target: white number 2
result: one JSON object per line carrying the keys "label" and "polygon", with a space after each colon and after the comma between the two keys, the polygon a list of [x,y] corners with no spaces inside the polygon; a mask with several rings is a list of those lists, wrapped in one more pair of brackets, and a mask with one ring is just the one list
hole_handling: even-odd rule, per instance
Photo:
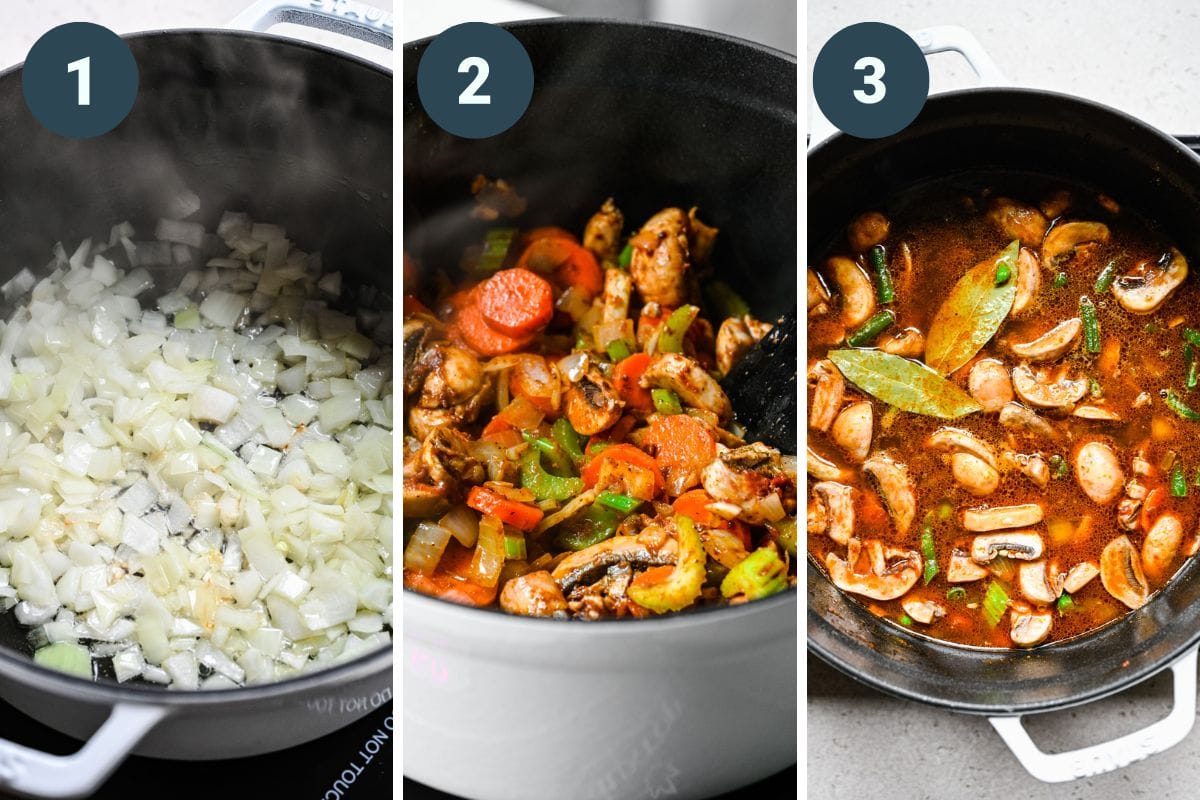
{"label": "white number 2", "polygon": [[491,96],[475,94],[483,86],[489,76],[490,70],[488,63],[483,57],[472,56],[464,59],[459,65],[457,71],[462,74],[475,70],[475,76],[459,96],[459,104],[491,104]]}
{"label": "white number 2", "polygon": [[78,85],[77,104],[81,106],[90,106],[90,57],[85,57],[67,64],[67,73],[78,72]]}
{"label": "white number 2", "polygon": [[886,94],[886,87],[881,79],[885,72],[885,63],[880,59],[873,56],[867,56],[859,59],[854,65],[854,70],[871,70],[870,74],[863,75],[864,86],[870,87],[871,91],[865,91],[861,89],[854,90],[853,94],[856,100],[864,104],[874,104],[883,100]]}

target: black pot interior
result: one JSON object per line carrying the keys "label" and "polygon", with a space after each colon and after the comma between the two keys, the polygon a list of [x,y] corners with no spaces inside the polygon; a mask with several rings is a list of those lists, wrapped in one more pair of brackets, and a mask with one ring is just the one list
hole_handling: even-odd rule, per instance
{"label": "black pot interior", "polygon": [[[127,39],[140,70],[140,90],[131,114],[112,132],[90,140],[67,140],[42,128],[24,106],[19,68],[0,76],[0,283],[26,266],[39,274],[60,239],[70,249],[87,236],[107,238],[111,226],[127,219],[137,227],[139,239],[153,239],[153,224],[172,200],[188,189],[201,197],[202,209],[192,218],[212,230],[224,210],[248,211],[255,220],[280,224],[303,250],[321,251],[325,270],[342,271],[348,282],[347,299],[390,310],[392,289],[392,80],[390,74],[368,64],[315,47],[258,35],[195,31],[142,34]],[[0,648],[29,654],[26,632],[10,613],[0,615]]]}
{"label": "black pot interior", "polygon": [[535,77],[534,95],[526,114],[508,132],[483,140],[460,139],[437,128],[421,108],[416,89],[417,68],[425,42],[404,46],[405,251],[425,268],[456,266],[466,245],[482,240],[487,225],[471,218],[470,180],[478,174],[507,179],[530,201],[520,226],[559,225],[577,233],[606,197],[614,197],[630,232],[663,206],[698,207],[702,219],[721,228],[715,258],[717,276],[734,285],[761,318],[772,318],[795,306],[796,196],[795,60],[785,54],[705,32],[674,27],[560,19],[507,25],[531,56]]}
{"label": "black pot interior", "polygon": [[[867,142],[840,134],[809,156],[809,260],[817,262],[853,216],[870,208],[884,208],[919,184],[965,173],[1037,173],[1100,189],[1159,227],[1194,264],[1200,263],[1200,161],[1179,143],[1130,117],[1074,98],[1032,91],[987,89],[932,97],[915,123],[895,137]],[[1028,651],[983,650],[951,645],[916,635],[879,619],[833,586],[811,559],[808,565],[808,632],[810,649],[835,666],[884,691],[965,712],[997,714],[1047,710],[1096,699],[1142,679],[1165,666],[1200,638],[1200,564],[1193,558],[1149,604],[1090,635]]]}

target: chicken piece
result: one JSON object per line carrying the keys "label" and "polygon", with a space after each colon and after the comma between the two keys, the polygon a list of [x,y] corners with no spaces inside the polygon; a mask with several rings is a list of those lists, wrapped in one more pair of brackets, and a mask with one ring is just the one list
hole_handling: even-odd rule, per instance
{"label": "chicken piece", "polygon": [[717,333],[715,350],[718,370],[722,375],[728,374],[734,365],[752,345],[763,338],[773,327],[770,323],[760,322],[748,314],[740,318],[730,317],[723,321]]}
{"label": "chicken piece", "polygon": [[730,503],[739,507],[739,518],[753,524],[779,521],[788,515],[783,504],[785,500],[795,501],[795,484],[785,471],[779,451],[759,442],[734,449],[723,449],[715,460],[702,470],[701,481],[704,489],[715,501]]}
{"label": "chicken piece", "polygon": [[677,353],[660,353],[655,356],[643,374],[640,383],[644,388],[665,388],[674,391],[685,405],[711,412],[723,424],[732,417],[732,405],[718,382],[696,360]]}
{"label": "chicken piece", "polygon": [[612,198],[607,198],[601,208],[589,220],[585,227],[583,235],[583,246],[594,254],[597,260],[605,265],[615,264],[619,256],[620,240],[624,223],[623,215],[615,205]]}
{"label": "chicken piece", "polygon": [[688,219],[680,208],[666,208],[651,217],[633,239],[630,272],[645,303],[653,302],[672,307],[680,305],[687,300],[686,274],[691,267]]}
{"label": "chicken piece", "polygon": [[690,249],[693,263],[699,266],[707,266],[719,229],[706,224],[698,218],[696,207],[692,207],[688,212],[689,234]]}
{"label": "chicken piece", "polygon": [[502,609],[510,614],[541,617],[550,617],[564,614],[567,610],[567,602],[560,587],[548,571],[537,571],[508,580],[500,594],[499,601]]}
{"label": "chicken piece", "polygon": [[467,402],[482,389],[485,379],[485,374],[476,356],[467,350],[446,344],[438,344],[426,350],[420,361],[426,372],[419,403],[423,408],[450,408]]}

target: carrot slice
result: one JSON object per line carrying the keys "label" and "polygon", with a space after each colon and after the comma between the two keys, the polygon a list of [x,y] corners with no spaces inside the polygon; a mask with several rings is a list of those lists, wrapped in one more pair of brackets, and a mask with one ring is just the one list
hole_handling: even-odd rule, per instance
{"label": "carrot slice", "polygon": [[535,507],[505,498],[481,486],[473,486],[468,494],[467,505],[475,510],[497,517],[505,523],[524,531],[529,531],[536,527],[544,515],[543,511]]}
{"label": "carrot slice", "polygon": [[606,448],[584,465],[580,473],[586,487],[590,488],[596,485],[599,479],[602,467],[605,461],[611,459],[621,461],[648,470],[653,474],[656,493],[662,491],[665,485],[662,475],[654,458],[645,452],[630,444],[613,444]]}
{"label": "carrot slice", "polygon": [[706,527],[723,529],[737,535],[747,549],[751,546],[749,526],[740,520],[728,520],[714,513],[706,507],[715,500],[702,489],[693,489],[682,494],[676,499],[672,507],[676,514],[687,516],[697,524]]}
{"label": "carrot slice", "polygon": [[554,277],[559,284],[573,286],[580,290],[586,297],[591,298],[597,295],[603,290],[604,282],[604,275],[593,254],[582,246],[576,246],[570,257],[559,268],[555,273]]}
{"label": "carrot slice", "polygon": [[404,569],[404,586],[427,595],[468,606],[483,607],[490,605],[496,598],[498,587],[486,587],[469,580],[468,576],[473,555],[473,548],[465,548],[456,541],[450,541],[435,571],[430,576],[410,569]]}
{"label": "carrot slice", "polygon": [[645,353],[636,353],[623,359],[614,366],[611,377],[618,392],[628,408],[634,409],[647,413],[653,412],[654,408],[650,390],[640,385],[640,379],[652,360],[650,355]]}
{"label": "carrot slice", "polygon": [[531,343],[535,335],[519,337],[509,336],[492,328],[483,316],[477,303],[468,302],[459,308],[452,327],[466,345],[482,356],[495,356],[513,352]]}
{"label": "carrot slice", "polygon": [[498,272],[479,285],[476,291],[476,302],[483,319],[494,331],[512,337],[527,337],[535,335],[550,322],[554,314],[554,301],[553,290],[549,282],[527,269],[516,268]]}
{"label": "carrot slice", "polygon": [[648,445],[655,454],[656,463],[665,476],[669,490],[674,495],[699,483],[701,470],[716,458],[716,441],[708,426],[696,418],[683,414],[656,416],[650,424],[641,443]]}
{"label": "carrot slice", "polygon": [[603,290],[604,274],[592,253],[577,243],[572,236],[544,235],[536,239],[530,239],[530,243],[523,252],[516,266],[541,274],[553,275],[557,283],[564,286],[575,286],[590,299]]}

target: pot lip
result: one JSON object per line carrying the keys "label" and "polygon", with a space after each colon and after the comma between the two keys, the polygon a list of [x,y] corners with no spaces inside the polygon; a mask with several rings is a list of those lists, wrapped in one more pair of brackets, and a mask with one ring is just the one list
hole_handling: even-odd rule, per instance
{"label": "pot lip", "polygon": [[[507,21],[497,25],[505,30],[532,28],[551,27],[610,28],[645,29],[670,31],[738,46],[784,61],[794,67],[798,67],[797,56],[773,47],[736,36],[714,31],[671,23],[586,16],[574,17],[559,16],[552,17]],[[426,37],[403,43],[406,53],[426,46],[434,37]]]}
{"label": "pot lip", "polygon": [[[389,70],[377,63],[353,54],[324,45],[300,39],[261,32],[216,28],[158,28],[121,34],[120,38],[125,41],[175,35],[196,35],[212,37],[248,39],[269,42],[313,51],[347,60],[390,79],[394,77],[393,71]],[[24,60],[0,70],[0,80],[14,73],[18,73],[23,69]]]}
{"label": "pot lip", "polygon": [[[925,109],[932,103],[940,104],[977,95],[1012,95],[1028,97],[1091,108],[1106,114],[1119,121],[1152,134],[1194,163],[1200,164],[1200,155],[1183,144],[1179,139],[1131,113],[1092,99],[1055,91],[1021,86],[978,86],[935,93],[927,98]],[[809,161],[823,152],[830,144],[846,138],[855,138],[839,130],[808,151],[807,157]],[[919,114],[913,125],[919,124],[921,118]],[[861,142],[871,142],[879,140],[857,140]]]}

